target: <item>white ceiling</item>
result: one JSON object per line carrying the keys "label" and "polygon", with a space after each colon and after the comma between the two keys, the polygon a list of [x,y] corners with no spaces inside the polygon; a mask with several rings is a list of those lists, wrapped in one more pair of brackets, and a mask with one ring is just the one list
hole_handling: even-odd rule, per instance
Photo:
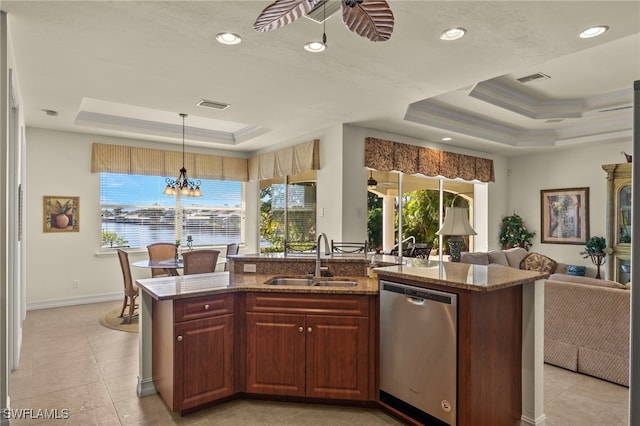
{"label": "white ceiling", "polygon": [[[395,17],[395,28],[390,41],[373,43],[347,30],[338,12],[326,21],[328,49],[319,55],[306,52],[301,46],[309,40],[322,38],[322,25],[305,18],[265,34],[253,32],[252,23],[269,1],[2,1],[0,8],[7,13],[27,126],[181,143],[181,112],[187,113],[187,144],[249,153],[278,144],[298,142],[320,130],[344,122],[436,142],[446,135],[452,137],[451,145],[511,156],[575,145],[631,140],[632,112],[632,81],[640,79],[640,1],[388,1]],[[456,25],[468,30],[465,38],[452,42],[439,41],[440,32]],[[229,46],[216,43],[215,34],[227,30],[242,35],[242,44]],[[581,30],[598,24],[611,27],[603,36],[587,40],[576,37]],[[223,111],[195,106],[202,99],[231,104]],[[539,71],[551,77],[523,84],[516,79]],[[47,115],[43,110],[57,110],[58,116]]]}

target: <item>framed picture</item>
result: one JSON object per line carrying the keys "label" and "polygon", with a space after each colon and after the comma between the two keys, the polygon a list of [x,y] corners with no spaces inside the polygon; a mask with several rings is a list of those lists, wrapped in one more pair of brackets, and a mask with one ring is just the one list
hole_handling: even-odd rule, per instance
{"label": "framed picture", "polygon": [[79,197],[65,196],[43,196],[43,232],[47,233],[56,232],[79,232]]}
{"label": "framed picture", "polygon": [[570,188],[562,189],[541,190],[541,243],[566,244],[573,244],[584,245],[589,237],[589,188]]}

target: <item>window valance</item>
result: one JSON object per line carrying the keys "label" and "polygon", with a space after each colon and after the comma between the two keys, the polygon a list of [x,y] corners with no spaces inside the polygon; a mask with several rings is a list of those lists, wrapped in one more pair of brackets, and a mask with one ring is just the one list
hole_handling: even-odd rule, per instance
{"label": "window valance", "polygon": [[459,178],[469,181],[477,180],[483,182],[494,182],[495,178],[493,164],[493,160],[479,157],[436,150],[434,149],[367,137],[365,141],[365,166],[380,171],[399,171],[406,174],[422,174],[426,176],[441,176],[452,179]]}
{"label": "window valance", "polygon": [[249,181],[270,179],[275,177],[289,175],[295,175],[312,170],[318,170],[320,167],[319,154],[319,140],[312,141],[281,149],[277,151],[256,156],[249,159]]}
{"label": "window valance", "polygon": [[[182,165],[182,152],[126,146],[93,143],[92,150],[91,172],[121,173],[147,175],[172,176],[177,174]],[[198,179],[231,180],[244,182],[248,180],[248,159],[239,157],[230,157],[214,155],[189,153],[185,152],[184,157],[184,164],[188,171],[189,176]]]}

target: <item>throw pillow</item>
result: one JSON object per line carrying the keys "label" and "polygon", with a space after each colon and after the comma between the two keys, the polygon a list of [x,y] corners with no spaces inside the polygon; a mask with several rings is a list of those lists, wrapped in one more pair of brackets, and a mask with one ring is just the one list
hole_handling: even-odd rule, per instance
{"label": "throw pillow", "polygon": [[505,266],[509,266],[506,255],[504,252],[500,251],[491,251],[488,253],[489,263],[492,264],[497,264]]}
{"label": "throw pillow", "polygon": [[520,263],[520,269],[525,270],[532,270],[540,272],[552,274],[555,270],[558,264],[552,259],[539,253],[533,252],[527,255]]}
{"label": "throw pillow", "polygon": [[556,273],[549,276],[548,280],[560,281],[580,284],[611,288],[622,289],[628,290],[631,287],[616,282],[607,280],[581,276],[574,276],[566,274],[560,274]]}

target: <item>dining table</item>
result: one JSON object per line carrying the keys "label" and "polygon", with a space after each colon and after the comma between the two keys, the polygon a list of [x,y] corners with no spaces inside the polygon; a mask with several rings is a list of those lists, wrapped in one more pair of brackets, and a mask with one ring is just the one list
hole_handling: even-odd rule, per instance
{"label": "dining table", "polygon": [[[152,261],[148,259],[144,260],[140,260],[132,263],[132,265],[136,267],[147,268],[153,268],[162,269],[170,276],[180,276],[178,269],[184,269],[184,262],[181,256],[177,259],[170,259],[158,261]],[[225,264],[228,260],[225,258],[221,258],[219,257],[216,263],[218,265]]]}
{"label": "dining table", "polygon": [[178,269],[184,268],[184,263],[182,258],[177,259],[171,259],[156,261],[148,260],[150,259],[137,261],[131,264],[136,267],[147,268],[151,268],[162,269],[170,276],[179,276]]}

